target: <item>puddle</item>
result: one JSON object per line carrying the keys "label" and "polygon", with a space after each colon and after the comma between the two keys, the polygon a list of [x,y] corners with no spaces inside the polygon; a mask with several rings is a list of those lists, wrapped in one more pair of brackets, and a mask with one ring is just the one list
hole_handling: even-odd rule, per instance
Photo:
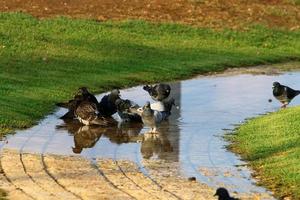
{"label": "puddle", "polygon": [[[160,129],[161,135],[146,134],[149,129],[140,124],[121,124],[117,127],[104,128],[86,127],[81,127],[77,124],[67,125],[58,118],[64,114],[65,109],[59,109],[53,114],[48,116],[37,125],[27,130],[19,131],[14,135],[8,136],[7,141],[1,143],[3,148],[12,149],[22,152],[47,153],[63,155],[80,155],[92,160],[99,158],[126,159],[136,162],[143,173],[147,175],[148,170],[144,163],[160,161],[171,166],[175,165],[181,175],[188,177],[196,177],[200,181],[214,187],[225,186],[234,192],[243,193],[266,193],[265,189],[255,185],[255,180],[250,176],[251,172],[244,164],[237,155],[227,151],[224,147],[227,143],[220,137],[227,131],[233,129],[235,124],[241,123],[244,119],[268,112],[278,110],[281,105],[272,97],[272,82],[276,80],[295,88],[300,88],[300,71],[278,75],[252,75],[246,74],[229,76],[203,77],[172,83],[172,95],[180,109],[173,108],[169,121],[162,124]],[[121,91],[121,97],[131,99],[142,105],[151,98],[139,86]],[[290,106],[300,104],[300,97],[291,102]],[[104,95],[100,95],[96,98],[100,99]],[[271,98],[272,102],[267,101]]]}

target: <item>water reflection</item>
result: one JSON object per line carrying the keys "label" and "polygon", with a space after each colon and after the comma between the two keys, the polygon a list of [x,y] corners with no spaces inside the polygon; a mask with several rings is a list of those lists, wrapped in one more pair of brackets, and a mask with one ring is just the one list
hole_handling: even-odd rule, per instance
{"label": "water reflection", "polygon": [[143,127],[143,123],[137,123],[121,122],[117,125],[112,127],[88,126],[84,126],[76,120],[66,120],[63,124],[56,126],[56,129],[61,131],[64,130],[68,132],[73,137],[74,145],[70,148],[72,148],[73,153],[77,154],[81,153],[83,149],[90,148],[94,147],[101,137],[107,138],[111,143],[119,145],[127,143],[141,143],[140,147],[140,151],[144,159],[161,159],[177,161],[178,157],[178,150],[174,155],[174,150],[173,146],[178,149],[177,143],[171,145],[170,139],[170,135],[175,133],[170,131],[171,127],[169,122],[165,121],[158,130],[158,133],[142,132]]}
{"label": "water reflection", "polygon": [[174,157],[170,154],[172,154],[174,150],[172,145],[169,139],[168,138],[169,133],[169,129],[166,125],[165,127],[161,128],[158,129],[159,133],[155,134],[151,133],[147,133],[143,134],[143,136],[141,144],[141,153],[143,158],[146,159],[152,159],[150,158],[157,159],[169,159]]}
{"label": "water reflection", "polygon": [[[193,79],[171,84],[172,89],[170,96],[175,98],[175,104],[179,106],[179,110],[173,107],[169,120],[161,124],[159,128],[160,134],[156,135],[147,134],[149,128],[145,127],[140,123],[120,123],[108,128],[83,127],[76,123],[71,125],[58,118],[66,112],[62,108],[53,114],[49,115],[36,126],[26,130],[19,131],[14,135],[8,136],[8,143],[4,144],[4,148],[16,149],[25,152],[48,153],[64,155],[80,155],[89,159],[98,158],[127,159],[135,162],[142,168],[147,170],[142,161],[162,160],[179,164],[181,173],[188,177],[194,176],[199,180],[212,186],[229,186],[235,191],[251,193],[258,192],[264,192],[263,188],[253,185],[254,181],[251,177],[251,171],[244,167],[236,167],[244,164],[237,155],[227,151],[224,147],[227,143],[220,137],[224,134],[223,129],[230,129],[234,128],[232,124],[238,124],[247,117],[252,117],[259,114],[280,109],[280,105],[277,101],[267,102],[272,96],[272,82],[278,81],[296,88],[300,88],[300,73],[291,73],[278,76],[267,76],[237,75],[229,77],[210,77]],[[138,105],[144,105],[146,101],[152,101],[148,94],[139,86],[121,91],[122,98],[134,100]],[[290,106],[300,105],[300,96],[292,102]],[[118,116],[114,116],[115,120],[120,121]],[[105,94],[97,96],[99,100]]]}

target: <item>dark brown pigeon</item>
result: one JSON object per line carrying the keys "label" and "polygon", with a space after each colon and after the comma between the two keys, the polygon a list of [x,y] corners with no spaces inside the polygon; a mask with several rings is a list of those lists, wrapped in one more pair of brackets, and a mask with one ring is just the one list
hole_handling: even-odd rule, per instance
{"label": "dark brown pigeon", "polygon": [[74,96],[75,97],[67,102],[56,103],[57,106],[62,107],[68,109],[68,112],[60,118],[63,119],[71,119],[75,118],[74,112],[75,112],[76,107],[78,104],[78,102],[84,101],[86,100],[98,105],[98,102],[95,96],[89,92],[87,88],[85,87],[81,87],[80,89],[79,87],[77,94]]}
{"label": "dark brown pigeon", "polygon": [[77,104],[76,108],[74,112],[75,116],[82,124],[87,125],[100,125],[104,126],[108,125],[108,121],[104,118],[99,115],[99,112],[96,104],[87,100],[83,100],[85,101],[81,101],[77,102]]}

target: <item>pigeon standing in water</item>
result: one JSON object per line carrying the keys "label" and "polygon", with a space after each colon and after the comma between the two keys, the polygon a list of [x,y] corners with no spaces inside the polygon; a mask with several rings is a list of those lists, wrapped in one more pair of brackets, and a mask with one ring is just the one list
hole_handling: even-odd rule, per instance
{"label": "pigeon standing in water", "polygon": [[96,104],[87,100],[83,100],[85,101],[78,101],[77,104],[76,108],[74,112],[75,116],[82,124],[87,125],[102,125],[104,126],[108,124],[108,121],[106,120],[102,117],[100,117]]}
{"label": "pigeon standing in water", "polygon": [[150,132],[155,133],[157,132],[157,127],[166,117],[166,113],[154,110],[151,109],[151,107],[150,102],[146,102],[146,103],[143,108],[142,111],[141,115],[143,123],[151,128]]}
{"label": "pigeon standing in water", "polygon": [[213,196],[218,196],[218,200],[240,200],[237,198],[230,197],[229,192],[228,193],[227,189],[221,187],[217,189],[215,195]]}
{"label": "pigeon standing in water", "polygon": [[152,99],[157,101],[161,101],[167,98],[169,95],[171,91],[171,89],[170,85],[162,83],[152,86],[146,85],[142,88],[147,91],[152,98]]}
{"label": "pigeon standing in water", "polygon": [[274,82],[273,85],[273,96],[283,104],[282,107],[283,108],[284,108],[290,103],[293,98],[300,94],[300,92],[299,90],[295,90],[287,86],[282,85],[278,82]]}
{"label": "pigeon standing in water", "polygon": [[116,104],[115,104],[117,99],[120,99],[120,91],[117,89],[113,89],[110,94],[106,95],[103,97],[98,105],[99,112],[100,112],[102,116],[106,117],[110,117],[117,112],[117,109]]}
{"label": "pigeon standing in water", "polygon": [[63,119],[72,119],[76,116],[74,114],[77,104],[82,101],[86,100],[91,102],[97,105],[98,103],[98,102],[95,96],[89,92],[87,88],[85,87],[81,87],[80,89],[79,87],[77,94],[74,96],[75,97],[67,102],[57,103],[55,104],[60,107],[67,108],[68,110],[68,112],[60,118]]}
{"label": "pigeon standing in water", "polygon": [[115,103],[116,105],[118,114],[123,121],[128,122],[126,121],[137,122],[142,122],[141,117],[141,116],[136,113],[130,112],[130,107],[131,109],[135,108],[139,108],[139,105],[127,99],[126,100],[122,99],[117,99]]}

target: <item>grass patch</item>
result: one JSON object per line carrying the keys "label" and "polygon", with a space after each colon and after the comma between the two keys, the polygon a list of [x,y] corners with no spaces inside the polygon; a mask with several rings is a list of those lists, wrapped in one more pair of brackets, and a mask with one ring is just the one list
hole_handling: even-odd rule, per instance
{"label": "grass patch", "polygon": [[234,134],[228,138],[233,142],[230,147],[233,151],[242,155],[242,158],[246,159],[255,170],[262,184],[274,191],[276,196],[282,199],[287,196],[292,197],[292,199],[300,199],[300,151],[300,107],[290,108],[264,116],[252,119],[248,121],[237,129],[235,134]]}
{"label": "grass patch", "polygon": [[300,59],[300,32],[270,29],[259,26],[254,27],[244,32],[231,30],[215,31],[203,28],[197,28],[185,25],[163,23],[159,24],[140,21],[105,22],[101,23],[91,20],[76,20],[60,17],[52,19],[39,20],[29,15],[20,13],[0,13],[0,133],[6,133],[18,128],[25,128],[30,126],[45,115],[53,110],[55,102],[68,99],[79,86],[87,86],[94,92],[102,92],[115,87],[127,87],[141,83],[172,80],[186,78],[196,74],[223,70],[229,67],[237,67],[284,61],[294,58]]}

